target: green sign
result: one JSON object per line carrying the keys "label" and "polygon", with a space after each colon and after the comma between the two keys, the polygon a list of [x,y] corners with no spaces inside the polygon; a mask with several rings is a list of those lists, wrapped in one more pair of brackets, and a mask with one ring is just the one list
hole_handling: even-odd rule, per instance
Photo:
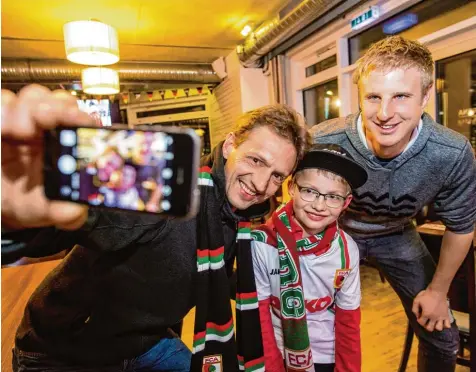
{"label": "green sign", "polygon": [[355,30],[359,29],[371,23],[371,22],[379,17],[379,10],[377,6],[372,6],[371,8],[357,17],[351,20],[351,27],[354,31]]}

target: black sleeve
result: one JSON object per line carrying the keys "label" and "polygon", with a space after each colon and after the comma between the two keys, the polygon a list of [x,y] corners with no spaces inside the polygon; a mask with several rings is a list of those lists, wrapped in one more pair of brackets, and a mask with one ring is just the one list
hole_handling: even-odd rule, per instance
{"label": "black sleeve", "polygon": [[10,231],[2,229],[2,263],[13,262],[22,257],[45,257],[73,247],[78,244],[90,249],[101,251],[113,251],[122,249],[134,243],[144,243],[154,238],[164,230],[167,224],[167,220],[154,215],[146,215],[90,209],[88,220],[81,229],[74,231],[66,231],[57,229],[53,227]]}

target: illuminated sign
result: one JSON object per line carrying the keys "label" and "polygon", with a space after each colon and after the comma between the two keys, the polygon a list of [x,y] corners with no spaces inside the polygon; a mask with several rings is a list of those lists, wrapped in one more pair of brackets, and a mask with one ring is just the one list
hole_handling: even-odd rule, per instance
{"label": "illuminated sign", "polygon": [[363,13],[357,17],[351,20],[351,26],[352,30],[357,30],[371,23],[378,18],[379,18],[379,10],[378,6],[372,6],[371,8],[364,13]]}
{"label": "illuminated sign", "polygon": [[418,16],[412,13],[408,13],[394,18],[383,24],[383,32],[386,34],[393,35],[403,31],[417,24],[418,22]]}

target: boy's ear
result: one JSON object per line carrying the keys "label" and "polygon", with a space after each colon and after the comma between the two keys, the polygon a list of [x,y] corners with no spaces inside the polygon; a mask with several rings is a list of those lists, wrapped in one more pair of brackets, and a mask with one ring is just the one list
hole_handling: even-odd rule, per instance
{"label": "boy's ear", "polygon": [[223,144],[222,149],[223,156],[225,159],[229,159],[228,158],[231,153],[235,148],[235,135],[233,132],[229,132],[231,133],[228,133]]}
{"label": "boy's ear", "polygon": [[351,200],[352,202],[353,196],[352,194],[351,194],[347,196],[345,202],[344,207],[343,205],[343,210],[347,209],[347,208],[350,204]]}

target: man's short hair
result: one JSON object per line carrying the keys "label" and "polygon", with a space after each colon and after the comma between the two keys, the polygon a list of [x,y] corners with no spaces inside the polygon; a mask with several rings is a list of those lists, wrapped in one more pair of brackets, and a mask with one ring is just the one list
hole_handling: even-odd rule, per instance
{"label": "man's short hair", "polygon": [[237,126],[234,132],[236,145],[239,145],[246,140],[247,136],[251,130],[259,127],[266,126],[282,137],[290,141],[296,149],[297,155],[297,160],[300,160],[311,144],[311,139],[304,119],[295,110],[288,106],[280,104],[274,104],[261,107],[257,109],[248,112],[241,116],[238,121]]}
{"label": "man's short hair", "polygon": [[391,36],[373,44],[357,62],[357,67],[353,75],[354,84],[358,84],[361,78],[366,76],[373,70],[377,70],[385,72],[396,69],[406,69],[414,67],[420,71],[422,79],[422,93],[425,94],[433,83],[434,62],[431,53],[427,47],[416,41],[409,40],[399,36]]}

